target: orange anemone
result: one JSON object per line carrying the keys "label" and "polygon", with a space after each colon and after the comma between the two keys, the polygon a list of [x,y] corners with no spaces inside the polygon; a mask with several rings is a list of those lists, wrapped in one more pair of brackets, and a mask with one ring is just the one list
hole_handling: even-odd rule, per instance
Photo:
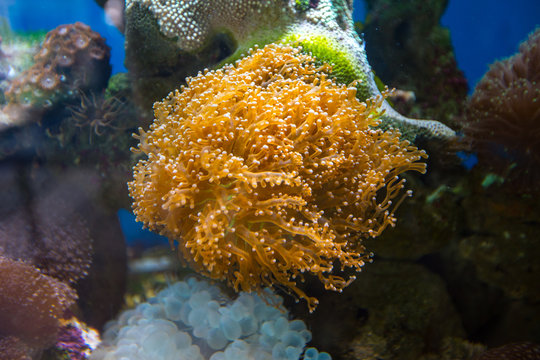
{"label": "orange anemone", "polygon": [[378,236],[386,226],[395,224],[393,213],[403,196],[398,196],[405,182],[397,176],[408,170],[425,172],[425,163],[417,162],[427,154],[399,138],[399,132],[375,129],[380,115],[381,96],[361,103],[357,98],[355,85],[339,85],[329,77],[331,66],[317,66],[314,58],[293,47],[273,44],[252,53],[236,63],[215,71],[207,71],[187,80],[187,85],[154,105],[156,119],[147,133],[140,129],[139,150],[148,156],[134,167],[134,180],[128,184],[135,214],[147,227],[178,242],[178,251],[195,270],[211,278],[227,280],[237,291],[260,290],[263,286],[280,285],[306,300],[311,311],[318,301],[304,293],[296,282],[305,272],[317,276],[327,289],[340,291],[355,278],[336,275],[334,266],[359,270],[369,258],[361,238]]}

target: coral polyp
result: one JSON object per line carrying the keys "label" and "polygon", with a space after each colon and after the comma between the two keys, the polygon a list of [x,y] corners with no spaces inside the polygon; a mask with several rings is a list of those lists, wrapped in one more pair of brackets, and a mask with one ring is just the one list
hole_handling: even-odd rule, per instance
{"label": "coral polyp", "polygon": [[62,25],[48,32],[40,48],[35,55],[33,65],[11,81],[5,93],[8,103],[2,111],[4,115],[0,122],[7,126],[20,125],[37,121],[47,112],[64,103],[74,101],[79,92],[91,93],[100,91],[105,88],[111,73],[110,56],[110,48],[106,45],[105,39],[87,25],[79,22],[72,24]]}
{"label": "coral polyp", "polygon": [[355,279],[338,274],[335,268],[359,270],[370,257],[362,244],[362,238],[378,236],[387,226],[396,224],[393,212],[405,195],[399,195],[405,181],[398,176],[408,170],[425,172],[425,164],[419,161],[427,154],[399,138],[399,132],[376,129],[381,115],[382,96],[361,102],[356,98],[356,85],[339,85],[329,77],[331,69],[328,65],[316,65],[314,58],[293,47],[274,44],[253,52],[242,60],[216,71],[207,71],[187,80],[187,85],[154,105],[155,119],[148,132],[140,130],[139,150],[148,156],[134,167],[134,180],[128,184],[136,217],[149,228],[178,242],[178,251],[191,267],[210,278],[225,280],[237,290],[258,291],[264,286],[279,285],[306,300],[311,311],[316,307],[317,299],[308,296],[297,284],[305,272],[317,276],[328,290],[340,291]]}
{"label": "coral polyp", "polygon": [[88,128],[89,137],[88,142],[92,145],[92,136],[100,136],[112,129],[120,129],[115,123],[124,109],[125,105],[122,101],[114,97],[107,98],[103,96],[97,96],[93,93],[87,94],[81,92],[80,97],[80,104],[77,106],[72,106],[68,108],[71,114],[71,119],[76,126],[82,128]]}

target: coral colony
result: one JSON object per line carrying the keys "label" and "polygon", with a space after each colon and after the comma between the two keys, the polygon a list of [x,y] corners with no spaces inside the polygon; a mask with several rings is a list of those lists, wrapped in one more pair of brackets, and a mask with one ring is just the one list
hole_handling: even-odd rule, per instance
{"label": "coral colony", "polygon": [[311,340],[311,334],[301,320],[289,320],[287,311],[281,304],[282,298],[267,291],[260,295],[242,293],[233,301],[224,302],[225,296],[218,287],[191,277],[188,281],[178,282],[161,292],[154,298],[149,301],[123,313],[118,320],[109,324],[104,336],[102,348],[93,354],[92,360],[137,359],[241,360],[254,359],[266,360],[279,359],[297,360],[302,355],[305,360],[331,360],[329,353],[319,352],[314,348],[305,348],[306,343]]}
{"label": "coral colony", "polygon": [[371,129],[379,123],[381,97],[362,102],[356,99],[356,87],[337,84],[328,78],[330,67],[314,65],[315,59],[290,46],[269,45],[236,63],[215,71],[206,71],[189,80],[187,85],[155,105],[156,120],[147,133],[141,130],[139,150],[148,156],[136,165],[129,187],[137,219],[153,230],[178,242],[178,252],[197,271],[214,279],[225,280],[237,290],[251,291],[275,284],[282,285],[306,301],[312,311],[318,300],[305,294],[295,283],[305,273],[316,275],[328,290],[340,291],[355,278],[346,279],[333,273],[333,264],[338,259],[342,267],[359,270],[369,258],[361,242],[362,237],[377,237],[387,226],[395,223],[393,212],[403,198],[398,196],[405,182],[397,176],[408,170],[425,172],[425,164],[417,161],[426,157],[426,153],[399,139],[399,132]]}
{"label": "coral colony", "polygon": [[[357,36],[352,19],[352,1],[335,1],[325,0],[309,2],[308,6],[297,6],[297,1],[263,0],[215,0],[211,1],[203,0],[178,1],[174,0],[127,0],[126,5],[126,64],[134,81],[135,92],[142,92],[141,98],[147,98],[151,94],[160,99],[168,94],[157,91],[164,88],[177,89],[180,81],[176,79],[176,73],[182,73],[195,65],[189,61],[191,53],[200,53],[199,59],[206,54],[205,46],[217,32],[227,34],[234,45],[231,54],[226,54],[223,63],[228,63],[241,58],[255,45],[263,46],[271,43],[284,42],[291,45],[304,47],[320,61],[330,63],[334,68],[333,75],[346,85],[355,80],[359,99],[363,101],[371,97],[380,95],[365,53],[364,42]],[[397,128],[412,141],[418,136],[444,141],[455,136],[455,132],[440,122],[429,120],[417,120],[404,117],[383,101],[382,106],[385,112],[381,117],[382,125]],[[146,43],[144,47],[138,46],[142,40]]]}
{"label": "coral colony", "polygon": [[98,33],[93,31],[85,24],[78,22],[71,25],[62,25],[46,34],[46,38],[34,58],[34,64],[12,82],[6,92],[6,97],[9,102],[3,112],[14,118],[18,118],[18,123],[37,121],[43,113],[58,106],[61,102],[65,102],[77,97],[80,92],[90,92],[98,88],[104,88],[111,73],[110,58],[110,48],[105,44],[105,40]]}
{"label": "coral colony", "polygon": [[506,173],[510,180],[519,183],[518,187],[526,191],[540,191],[540,143],[538,139],[540,134],[540,29],[536,29],[520,47],[516,55],[492,64],[489,70],[477,85],[469,103],[467,121],[464,125],[466,138],[471,144],[472,149],[478,153],[480,165],[490,169],[503,177]]}

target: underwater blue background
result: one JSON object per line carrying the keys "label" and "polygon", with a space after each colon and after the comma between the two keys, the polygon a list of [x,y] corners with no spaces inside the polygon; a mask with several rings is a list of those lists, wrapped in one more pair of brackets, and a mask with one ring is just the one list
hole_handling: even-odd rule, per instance
{"label": "underwater blue background", "polygon": [[[442,19],[442,25],[449,27],[459,67],[465,72],[471,91],[493,61],[511,55],[517,51],[518,45],[540,23],[540,0],[518,0],[514,1],[492,0],[450,0],[447,10]],[[0,15],[8,16],[13,30],[26,31],[42,29],[49,30],[59,25],[79,21],[86,23],[105,37],[112,50],[113,73],[124,71],[123,61],[124,55],[122,34],[113,26],[107,24],[101,8],[91,0],[0,0]],[[355,0],[355,20],[363,20],[365,15],[362,0]]]}

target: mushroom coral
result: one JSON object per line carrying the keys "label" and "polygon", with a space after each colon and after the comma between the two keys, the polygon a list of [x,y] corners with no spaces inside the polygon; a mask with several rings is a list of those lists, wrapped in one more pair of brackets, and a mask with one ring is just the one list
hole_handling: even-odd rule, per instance
{"label": "mushroom coral", "polygon": [[309,296],[297,286],[297,279],[303,280],[303,273],[310,273],[318,277],[326,289],[340,291],[354,280],[354,276],[347,277],[335,273],[334,266],[359,270],[370,257],[362,243],[361,238],[378,236],[388,225],[395,225],[394,211],[406,194],[399,195],[405,181],[397,176],[408,170],[425,172],[425,163],[417,162],[427,155],[408,142],[400,140],[398,131],[377,129],[383,96],[361,102],[356,98],[356,84],[340,85],[330,78],[330,65],[317,66],[313,57],[294,47],[271,44],[222,69],[200,73],[162,101],[154,104],[155,120],[147,133],[140,128],[138,151],[148,155],[134,167],[134,180],[128,184],[135,215],[147,227],[178,242],[178,252],[195,270],[213,279],[226,280],[237,291],[260,291],[263,286],[278,285],[307,300],[310,311],[316,307],[317,299]]}

